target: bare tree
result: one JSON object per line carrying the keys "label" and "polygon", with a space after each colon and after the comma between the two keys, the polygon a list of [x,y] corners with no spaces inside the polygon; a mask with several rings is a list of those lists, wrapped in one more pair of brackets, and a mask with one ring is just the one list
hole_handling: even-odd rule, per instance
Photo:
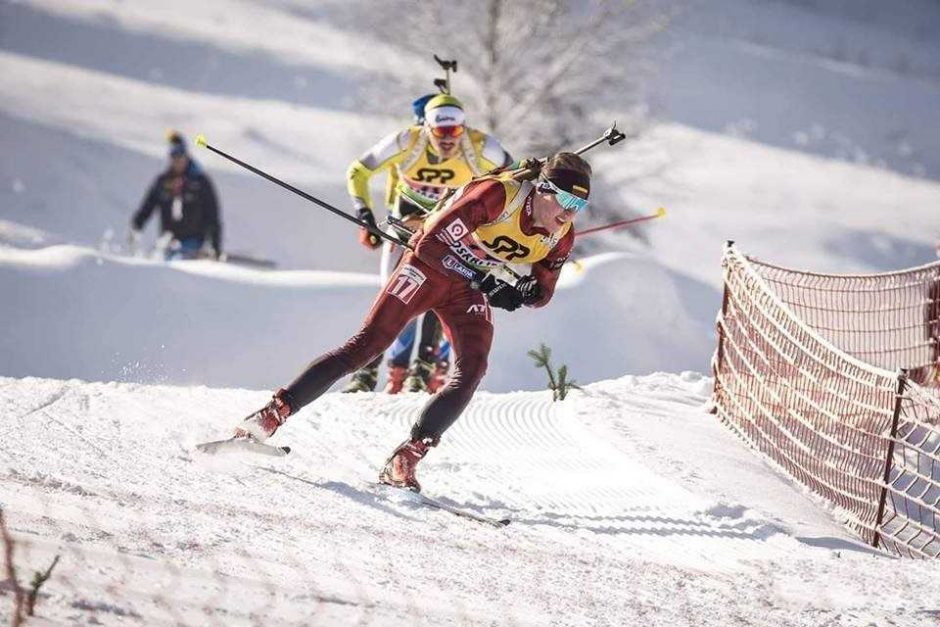
{"label": "bare tree", "polygon": [[[469,123],[497,136],[517,154],[543,154],[584,142],[595,134],[591,123],[603,115],[616,115],[628,136],[639,131],[642,100],[640,85],[653,66],[642,59],[641,46],[668,24],[672,9],[663,3],[634,0],[491,0],[475,3],[460,3],[443,0],[395,0],[373,7],[369,16],[375,33],[410,52],[430,57],[431,52],[459,60],[459,71],[454,81],[454,94],[467,102]],[[405,89],[413,96],[427,90],[428,76],[381,87],[385,103]]]}
{"label": "bare tree", "polygon": [[[365,25],[373,36],[401,49],[412,62],[393,78],[375,76],[363,95],[364,108],[388,114],[390,107],[400,107],[403,116],[414,97],[433,91],[431,79],[440,74],[430,55],[459,60],[459,70],[452,78],[452,92],[467,104],[468,123],[497,137],[517,158],[546,155],[586,144],[614,119],[630,139],[637,139],[652,122],[646,106],[644,87],[656,68],[650,59],[654,36],[666,28],[686,0],[486,0],[464,3],[447,0],[387,0],[349,7],[359,29]],[[599,184],[592,194],[592,210],[578,224],[596,226],[651,212],[649,207],[626,207],[615,190]],[[642,230],[624,229],[577,242],[577,255],[605,248],[621,237],[645,239]]]}

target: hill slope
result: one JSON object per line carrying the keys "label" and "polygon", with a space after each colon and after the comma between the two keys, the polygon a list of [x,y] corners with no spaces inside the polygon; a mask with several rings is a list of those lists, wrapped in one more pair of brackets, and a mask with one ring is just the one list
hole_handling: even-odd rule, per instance
{"label": "hill slope", "polygon": [[655,375],[597,383],[563,403],[552,404],[548,392],[480,396],[420,467],[425,491],[472,511],[513,519],[501,531],[414,504],[407,495],[370,486],[386,454],[403,436],[423,398],[419,396],[328,395],[293,417],[276,439],[295,448],[288,458],[206,457],[192,451],[192,443],[225,433],[233,419],[264,400],[264,392],[31,379],[0,379],[0,404],[5,415],[0,490],[17,544],[16,562],[22,574],[46,565],[57,552],[63,557],[39,604],[40,615],[64,622],[99,621],[104,624],[472,624],[821,625],[932,625],[940,590],[931,564],[875,558],[801,494],[787,485],[702,410],[709,384],[698,375]]}

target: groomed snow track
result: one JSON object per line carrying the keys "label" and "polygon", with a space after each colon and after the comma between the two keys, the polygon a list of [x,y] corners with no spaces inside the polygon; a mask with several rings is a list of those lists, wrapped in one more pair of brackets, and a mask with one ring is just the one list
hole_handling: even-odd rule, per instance
{"label": "groomed snow track", "polygon": [[[65,623],[144,624],[629,624],[636,619],[650,625],[726,624],[768,619],[774,624],[811,625],[822,615],[849,610],[873,619],[899,611],[922,617],[923,608],[870,608],[871,599],[887,598],[873,582],[864,601],[855,597],[803,613],[777,598],[770,609],[752,601],[796,586],[806,568],[852,582],[858,561],[872,562],[873,553],[845,537],[837,524],[765,467],[703,410],[710,381],[692,373],[623,379],[595,384],[554,405],[548,392],[480,395],[420,469],[426,493],[472,511],[514,521],[508,528],[495,529],[415,504],[410,498],[380,495],[370,484],[389,450],[402,438],[425,397],[329,394],[294,417],[275,439],[295,448],[287,458],[207,457],[193,451],[193,443],[226,432],[231,422],[265,399],[263,392],[35,379],[0,379],[2,500],[14,542],[21,582],[59,553],[62,558],[39,600],[39,615]],[[660,609],[663,594],[682,599]]]}

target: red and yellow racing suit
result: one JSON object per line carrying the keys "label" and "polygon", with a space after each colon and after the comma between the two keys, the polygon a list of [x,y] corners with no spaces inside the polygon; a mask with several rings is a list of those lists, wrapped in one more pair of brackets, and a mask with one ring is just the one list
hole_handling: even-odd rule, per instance
{"label": "red and yellow racing suit", "polygon": [[469,276],[479,270],[495,270],[506,264],[528,264],[541,289],[542,298],[530,306],[544,306],[552,297],[558,275],[574,243],[574,232],[569,222],[555,235],[534,226],[532,211],[533,187],[531,183],[487,177],[461,188],[426,222],[424,230],[413,239],[416,250],[407,252],[375,301],[360,330],[341,347],[318,358],[286,389],[286,396],[294,412],[323,394],[339,378],[365,364],[387,347],[410,319],[429,310],[436,312],[451,337],[456,355],[454,372],[447,386],[430,399],[412,430],[412,439],[431,438],[436,442],[461,414],[485,373],[493,335],[492,314],[485,295],[471,286]]}
{"label": "red and yellow racing suit", "polygon": [[[377,173],[387,171],[385,201],[392,215],[399,220],[417,218],[408,225],[411,229],[445,194],[496,168],[511,165],[512,159],[496,139],[470,127],[459,139],[455,156],[442,160],[435,151],[423,126],[413,126],[387,136],[349,166],[347,188],[357,212],[364,207],[371,208],[369,181]],[[434,360],[440,339],[441,328],[432,318],[420,324],[421,331],[417,358],[426,361]],[[384,240],[380,262],[380,277],[387,279],[400,254],[390,241]],[[391,363],[407,367],[412,345],[407,343],[399,346],[400,353],[391,355]],[[381,361],[381,354],[366,366],[376,368]],[[404,239],[408,234],[390,230]]]}

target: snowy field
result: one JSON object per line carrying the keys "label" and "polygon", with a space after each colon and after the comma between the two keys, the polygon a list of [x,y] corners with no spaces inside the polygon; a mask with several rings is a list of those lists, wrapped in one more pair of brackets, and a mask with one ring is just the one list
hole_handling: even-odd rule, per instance
{"label": "snowy field", "polygon": [[[481,515],[512,520],[501,530],[462,519],[371,484],[386,456],[401,441],[426,397],[328,394],[292,418],[274,440],[295,449],[286,458],[200,456],[193,444],[222,436],[311,359],[354,333],[378,287],[377,255],[359,247],[349,225],[206,152],[195,154],[216,182],[222,203],[227,250],[273,259],[280,269],[265,271],[206,261],[167,263],[120,254],[130,215],[165,160],[164,129],[206,134],[213,143],[345,209],[345,166],[379,137],[407,122],[408,102],[390,103],[388,115],[363,115],[357,108],[357,87],[376,75],[433,74],[435,68],[330,21],[340,3],[220,0],[116,3],[105,0],[0,0],[0,444],[0,499],[14,539],[20,581],[62,555],[29,624],[237,625],[251,624],[940,626],[940,581],[935,564],[890,559],[857,542],[830,510],[771,468],[707,413],[714,318],[720,304],[720,253],[726,239],[770,262],[824,272],[884,271],[931,262],[940,229],[940,46],[934,36],[940,9],[925,0],[910,0],[893,13],[877,2],[737,0],[693,4],[661,41],[661,75],[650,89],[665,118],[635,143],[591,154],[609,198],[644,214],[664,205],[669,215],[628,234],[599,236],[595,254],[565,267],[554,302],[542,311],[496,312],[496,339],[482,393],[419,469],[427,494]],[[543,341],[586,389],[556,404],[526,352]],[[0,617],[9,617],[10,585],[0,583]],[[585,142],[610,121],[586,124]]]}
{"label": "snowy field", "polygon": [[511,518],[510,525],[499,530],[414,504],[406,494],[390,494],[371,484],[387,452],[401,439],[422,399],[416,395],[330,395],[293,417],[275,441],[295,447],[287,458],[208,458],[193,452],[192,444],[227,430],[232,416],[265,400],[262,392],[31,379],[1,379],[5,478],[0,490],[19,543],[18,564],[39,568],[61,553],[62,562],[41,606],[43,617],[66,623],[191,624],[662,625],[936,625],[940,585],[934,564],[886,559],[851,539],[822,508],[788,485],[703,410],[710,384],[698,374],[632,376],[594,384],[562,404],[553,404],[549,393],[481,394],[422,467],[425,492],[484,515]]}

